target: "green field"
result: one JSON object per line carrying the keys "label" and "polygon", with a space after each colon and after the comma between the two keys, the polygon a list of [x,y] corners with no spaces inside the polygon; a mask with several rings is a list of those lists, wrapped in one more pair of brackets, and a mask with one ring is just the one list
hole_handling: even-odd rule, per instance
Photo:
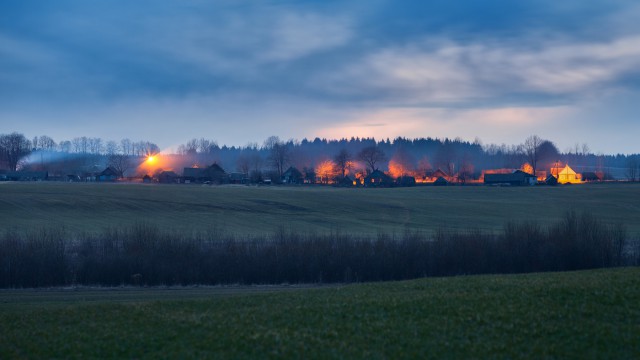
{"label": "green field", "polygon": [[306,289],[279,287],[236,288],[228,287],[165,289],[134,289],[0,290],[0,358],[84,358],[101,357],[124,358],[265,358],[274,357],[297,358],[517,358],[631,359],[640,357],[640,268],[624,268],[577,272],[500,276],[477,276],[425,279],[409,281]]}
{"label": "green field", "polygon": [[24,183],[0,183],[0,229],[12,227],[23,229],[49,225],[63,225],[70,231],[97,231],[109,226],[119,226],[143,221],[163,227],[185,231],[218,229],[238,234],[256,234],[275,231],[280,228],[303,232],[327,232],[334,231],[369,234],[399,232],[407,230],[432,230],[440,228],[498,230],[509,220],[535,220],[543,224],[555,222],[567,211],[588,211],[607,222],[623,222],[634,236],[640,233],[640,184],[609,184],[548,187],[520,187],[508,188],[476,186],[462,187],[425,187],[382,189],[347,189],[315,186],[311,187],[284,187],[112,184]]}

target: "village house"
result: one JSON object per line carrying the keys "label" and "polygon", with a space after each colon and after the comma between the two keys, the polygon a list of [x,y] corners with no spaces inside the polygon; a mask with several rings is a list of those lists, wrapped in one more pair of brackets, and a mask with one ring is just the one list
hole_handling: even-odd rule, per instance
{"label": "village house", "polygon": [[537,181],[536,177],[528,173],[521,170],[516,170],[511,173],[507,174],[498,173],[494,174],[484,174],[484,183],[488,185],[499,185],[522,186],[526,186],[535,185]]}
{"label": "village house", "polygon": [[183,183],[211,183],[220,184],[227,183],[229,178],[225,171],[217,164],[215,163],[210,166],[206,168],[200,168],[196,167],[186,168],[183,169]]}
{"label": "village house", "polygon": [[379,170],[375,170],[369,175],[365,177],[363,186],[368,187],[389,187],[394,185],[394,180],[383,172]]}
{"label": "village house", "polygon": [[114,181],[121,177],[121,175],[117,170],[112,167],[107,167],[107,168],[98,174],[96,176],[96,181],[106,182],[113,181]]}
{"label": "village house", "polygon": [[568,183],[573,184],[582,183],[580,174],[578,174],[567,164],[564,168],[556,167],[551,168],[551,174],[557,179],[559,184],[566,184]]}
{"label": "village house", "polygon": [[359,185],[359,182],[354,179],[351,176],[347,175],[343,177],[338,179],[337,178],[336,184],[335,182],[334,186],[345,187],[353,187]]}
{"label": "village house", "polygon": [[303,175],[302,174],[297,168],[293,167],[289,167],[282,175],[282,176],[281,180],[283,184],[302,184],[304,179]]}

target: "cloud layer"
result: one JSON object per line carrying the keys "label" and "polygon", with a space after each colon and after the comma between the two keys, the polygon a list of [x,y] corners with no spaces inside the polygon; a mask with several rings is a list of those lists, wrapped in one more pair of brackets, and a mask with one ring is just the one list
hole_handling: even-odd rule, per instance
{"label": "cloud layer", "polygon": [[640,130],[633,106],[640,96],[640,7],[631,1],[590,2],[576,1],[501,1],[460,4],[439,1],[398,5],[390,1],[320,2],[185,1],[177,3],[168,1],[116,2],[92,4],[74,0],[62,0],[54,4],[26,1],[7,1],[0,4],[0,125],[8,131],[22,131],[31,136],[46,133],[62,139],[80,135],[145,138],[169,146],[195,136],[215,137],[219,142],[239,145],[275,134],[285,137],[346,136],[420,136],[480,138],[488,142],[518,143],[531,132],[552,139],[563,148],[578,142],[590,142],[590,148],[607,152],[639,152],[628,140],[628,133]]}

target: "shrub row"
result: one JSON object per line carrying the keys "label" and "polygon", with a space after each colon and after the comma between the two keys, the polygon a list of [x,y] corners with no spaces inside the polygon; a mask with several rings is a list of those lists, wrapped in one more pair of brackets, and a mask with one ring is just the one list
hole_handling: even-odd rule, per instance
{"label": "shrub row", "polygon": [[36,287],[82,285],[118,286],[123,285],[257,284],[348,282],[398,280],[430,276],[494,273],[513,273],[572,270],[640,264],[639,242],[629,242],[623,225],[608,225],[588,214],[569,213],[553,226],[544,227],[534,222],[508,223],[499,234],[471,231],[461,232],[437,231],[432,234],[411,231],[400,235],[382,234],[373,237],[348,234],[301,234],[281,230],[269,235],[253,237],[239,237],[217,232],[188,234],[161,230],[157,227],[142,223],[123,229],[109,228],[99,234],[69,235],[62,229],[51,228],[22,232],[14,230],[5,231],[0,237],[0,287]]}

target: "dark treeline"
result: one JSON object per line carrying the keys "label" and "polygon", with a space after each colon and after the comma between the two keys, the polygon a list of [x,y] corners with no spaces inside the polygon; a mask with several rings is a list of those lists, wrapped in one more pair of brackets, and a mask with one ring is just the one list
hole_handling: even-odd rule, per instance
{"label": "dark treeline", "polygon": [[[193,139],[178,147],[174,154],[165,156],[165,160],[157,170],[171,170],[181,173],[183,168],[195,165],[202,167],[218,162],[227,172],[252,173],[259,175],[270,172],[279,175],[290,165],[305,173],[315,172],[323,162],[330,161],[334,165],[342,159],[356,170],[368,171],[368,165],[360,156],[366,148],[376,148],[382,155],[379,161],[372,167],[419,176],[429,171],[440,169],[451,175],[458,173],[461,177],[477,178],[482,170],[504,168],[517,169],[528,163],[536,169],[548,169],[556,163],[567,163],[578,172],[591,171],[601,172],[607,178],[638,180],[640,176],[640,155],[615,155],[593,154],[586,144],[577,145],[562,152],[550,141],[535,137],[535,147],[528,148],[528,138],[520,145],[483,145],[479,139],[471,142],[460,139],[417,138],[413,139],[399,137],[392,140],[354,137],[349,139],[331,140],[317,138],[285,141],[273,136],[266,139],[263,144],[250,143],[245,146],[219,146],[216,141],[203,138]],[[139,169],[141,157],[160,152],[158,146],[148,141],[105,141],[99,138],[82,137],[57,142],[45,135],[29,139],[19,133],[0,135],[0,169],[46,170],[55,175],[83,174],[102,171],[107,166],[112,166],[125,175],[139,175],[149,169]]]}
{"label": "dark treeline", "polygon": [[257,284],[362,282],[409,279],[430,276],[561,271],[640,264],[640,250],[637,241],[630,243],[622,225],[608,225],[587,214],[570,213],[551,227],[543,227],[535,223],[508,223],[500,234],[483,233],[479,231],[457,232],[439,231],[432,235],[408,232],[399,236],[386,234],[371,237],[346,234],[299,234],[280,231],[268,236],[241,238],[217,232],[189,235],[176,232],[166,232],[148,224],[139,224],[123,229],[108,229],[97,235],[68,236],[63,229],[44,229],[25,232],[5,231],[0,237],[0,287],[7,288],[88,285],[114,286],[125,285]]}

